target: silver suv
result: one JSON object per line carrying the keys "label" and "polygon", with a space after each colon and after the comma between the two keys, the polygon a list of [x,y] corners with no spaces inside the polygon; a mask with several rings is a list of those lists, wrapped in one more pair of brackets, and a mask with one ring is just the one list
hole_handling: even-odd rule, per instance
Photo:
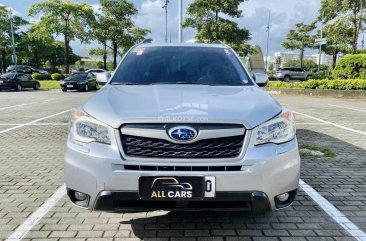
{"label": "silver suv", "polygon": [[283,208],[291,204],[295,198],[299,180],[300,160],[295,132],[295,125],[293,113],[282,107],[270,96],[256,85],[233,50],[225,45],[215,44],[143,44],[132,48],[125,56],[106,86],[93,96],[81,107],[73,111],[64,162],[64,173],[68,196],[75,205],[92,210],[115,212],[161,210],[246,210],[261,212]]}
{"label": "silver suv", "polygon": [[286,82],[288,82],[291,80],[299,80],[303,81],[308,80],[312,75],[313,77],[314,73],[310,71],[305,71],[305,70],[301,68],[296,68],[285,67],[281,68],[278,68],[276,71],[275,77]]}

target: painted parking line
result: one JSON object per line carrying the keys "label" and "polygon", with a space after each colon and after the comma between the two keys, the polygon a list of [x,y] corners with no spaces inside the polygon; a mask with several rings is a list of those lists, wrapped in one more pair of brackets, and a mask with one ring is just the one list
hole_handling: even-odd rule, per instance
{"label": "painted parking line", "polygon": [[[60,126],[69,125],[69,123],[34,123],[30,124],[27,124],[27,126]],[[19,123],[17,124],[6,124],[0,123],[0,126],[14,126],[23,125]]]}
{"label": "painted parking line", "polygon": [[33,227],[51,210],[62,197],[66,194],[66,190],[65,185],[63,185],[45,202],[34,212],[4,241],[18,241],[24,238]]}
{"label": "painted parking line", "polygon": [[357,111],[366,113],[366,110],[364,110],[356,108],[349,107],[337,105],[329,104],[327,105],[332,106],[334,107],[347,109]]}
{"label": "painted parking line", "polygon": [[55,114],[40,118],[41,119],[37,119],[33,121],[23,124],[18,125],[13,127],[8,128],[4,130],[0,131],[0,135],[1,134],[20,128],[26,126],[31,125],[43,120],[57,116],[68,112],[72,110],[70,109],[63,111]]}
{"label": "painted parking line", "polygon": [[11,109],[24,106],[35,104],[41,104],[57,100],[63,99],[67,97],[68,96],[61,96],[63,97],[51,98],[53,99],[44,100],[41,102],[32,102],[26,103],[10,106],[4,107],[0,107],[0,111],[5,110]]}
{"label": "painted parking line", "polygon": [[25,104],[20,104],[11,106],[3,107],[0,108],[0,112],[2,110],[5,110],[15,108],[17,107],[29,105],[31,103],[23,103]]}
{"label": "painted parking line", "polygon": [[326,199],[310,186],[302,180],[300,180],[299,186],[308,196],[312,198],[312,200],[320,206],[329,216],[345,230],[352,236],[357,240],[362,241],[366,241],[366,233],[361,230],[353,223],[341,212],[333,205]]}
{"label": "painted parking line", "polygon": [[342,129],[349,131],[366,136],[366,132],[354,129],[340,125],[335,123],[318,118],[313,116],[302,113],[296,111],[292,111],[296,114],[304,116],[314,120],[316,120],[320,122],[328,124]]}

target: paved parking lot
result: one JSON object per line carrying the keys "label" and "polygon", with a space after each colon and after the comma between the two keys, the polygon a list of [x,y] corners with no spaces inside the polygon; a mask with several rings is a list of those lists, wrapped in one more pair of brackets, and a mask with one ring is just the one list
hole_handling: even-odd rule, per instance
{"label": "paved parking lot", "polygon": [[[82,104],[92,93],[45,91],[26,91],[22,92],[0,92],[0,240],[17,240],[21,237],[26,240],[193,240],[233,241],[238,240],[344,240],[366,240],[366,101],[288,96],[274,96],[278,101],[295,111],[298,124],[298,137],[300,144],[312,143],[335,150],[336,158],[307,158],[302,160],[302,188],[294,204],[287,209],[263,215],[257,215],[241,212],[156,212],[121,214],[90,212],[72,206],[64,195],[63,184],[62,162],[67,132],[67,123],[69,110]],[[50,197],[62,196],[55,206],[49,205]]]}

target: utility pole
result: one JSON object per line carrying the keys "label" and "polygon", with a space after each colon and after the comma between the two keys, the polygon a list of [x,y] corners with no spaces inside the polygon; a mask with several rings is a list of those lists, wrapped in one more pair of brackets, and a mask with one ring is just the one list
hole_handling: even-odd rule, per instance
{"label": "utility pole", "polygon": [[15,44],[14,35],[14,26],[13,28],[14,23],[14,19],[12,14],[12,10],[10,8],[10,15],[9,13],[11,29],[12,41],[13,57],[13,61],[15,68],[15,72],[17,72],[17,60]]}
{"label": "utility pole", "polygon": [[165,5],[164,3],[163,9],[165,9],[165,41],[167,44],[168,40],[168,8],[169,0],[165,0]]}
{"label": "utility pole", "polygon": [[364,49],[365,35],[363,32],[363,38],[361,44],[362,42],[362,49]]}
{"label": "utility pole", "polygon": [[182,0],[179,0],[179,35],[178,33],[179,37],[177,38],[179,38],[178,42],[181,43],[182,43],[182,10],[183,12],[182,8],[183,8],[182,4]]}
{"label": "utility pole", "polygon": [[268,66],[268,62],[269,46],[270,30],[271,24],[270,26],[271,17],[271,13],[269,10],[268,24],[266,28],[267,30],[266,29],[267,35],[267,43],[266,56],[265,71],[267,74]]}
{"label": "utility pole", "polygon": [[[322,47],[322,43],[320,41],[319,48],[319,55],[318,68],[318,72],[320,72],[321,62]],[[324,17],[324,12],[322,12],[321,25],[321,29],[320,38],[322,42],[323,37],[323,33]]]}

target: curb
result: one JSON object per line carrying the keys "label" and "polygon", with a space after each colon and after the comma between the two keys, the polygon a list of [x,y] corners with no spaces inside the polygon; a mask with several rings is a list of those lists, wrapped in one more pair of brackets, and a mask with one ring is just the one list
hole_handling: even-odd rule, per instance
{"label": "curb", "polygon": [[318,97],[330,97],[335,98],[356,99],[366,99],[366,90],[333,90],[311,89],[301,89],[281,88],[265,88],[265,89],[269,94],[274,95],[290,95]]}

